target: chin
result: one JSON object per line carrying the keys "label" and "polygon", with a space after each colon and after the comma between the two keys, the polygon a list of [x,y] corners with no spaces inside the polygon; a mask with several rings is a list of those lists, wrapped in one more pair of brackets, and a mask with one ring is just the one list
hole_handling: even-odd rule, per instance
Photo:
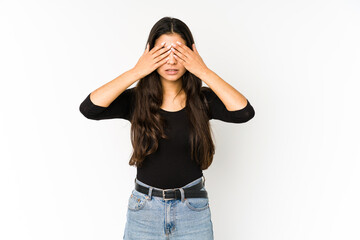
{"label": "chin", "polygon": [[168,81],[176,81],[182,78],[180,77],[175,77],[171,78],[167,77],[164,77],[162,78]]}
{"label": "chin", "polygon": [[180,73],[179,75],[179,73],[175,75],[169,75],[165,73],[161,75],[161,77],[170,81],[174,81],[180,79],[184,74],[185,73]]}

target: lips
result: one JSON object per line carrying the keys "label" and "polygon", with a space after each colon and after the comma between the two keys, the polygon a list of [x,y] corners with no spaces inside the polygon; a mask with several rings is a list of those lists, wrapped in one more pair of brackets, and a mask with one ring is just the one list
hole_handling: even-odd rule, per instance
{"label": "lips", "polygon": [[164,71],[167,73],[165,74],[171,75],[175,75],[180,71],[177,69],[168,69]]}

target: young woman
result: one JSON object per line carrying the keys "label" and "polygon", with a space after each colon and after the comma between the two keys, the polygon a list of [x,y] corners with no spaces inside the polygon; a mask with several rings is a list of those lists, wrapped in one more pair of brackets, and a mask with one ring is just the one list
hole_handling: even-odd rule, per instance
{"label": "young woman", "polygon": [[[128,201],[127,220],[124,232],[124,239],[155,239],[183,239],[210,240],[214,238],[208,196],[202,171],[211,165],[215,151],[209,120],[216,119],[231,123],[244,123],[253,118],[256,112],[245,97],[206,66],[195,47],[193,36],[185,23],[176,18],[164,17],[157,22],[150,31],[145,51],[134,67],[89,94],[80,105],[80,111],[87,118],[95,120],[122,118],[131,122],[131,141],[134,149],[128,165],[136,166],[137,170],[134,187]],[[138,80],[136,87],[128,88]],[[209,87],[202,87],[203,80]]]}

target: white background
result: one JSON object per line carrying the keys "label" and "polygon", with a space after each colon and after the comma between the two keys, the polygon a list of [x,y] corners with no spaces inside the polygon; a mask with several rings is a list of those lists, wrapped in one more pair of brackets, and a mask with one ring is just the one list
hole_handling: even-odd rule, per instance
{"label": "white background", "polygon": [[0,176],[0,239],[8,240],[19,239],[23,240],[122,239],[125,224],[128,198],[133,187],[137,169],[128,165],[132,149],[130,138],[130,123],[122,119],[94,121],[85,118],[79,111],[79,105],[89,93],[134,66],[143,52],[150,29],[161,17],[168,16],[179,18],[190,27],[200,54],[207,66],[247,97],[255,109],[256,116],[245,124],[236,124],[210,120],[215,136],[216,152],[213,164],[204,173],[209,194],[215,239],[278,240],[360,239],[360,220],[359,111],[360,21],[360,3],[356,1],[309,0],[295,1],[131,1],[82,1],[78,0],[46,1],[1,1],[0,3],[0,77],[1,81]]}

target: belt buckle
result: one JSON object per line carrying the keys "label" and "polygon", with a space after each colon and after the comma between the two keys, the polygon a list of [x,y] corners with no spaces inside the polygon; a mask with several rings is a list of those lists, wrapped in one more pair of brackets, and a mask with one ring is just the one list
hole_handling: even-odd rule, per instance
{"label": "belt buckle", "polygon": [[175,197],[171,198],[165,198],[165,192],[170,190],[175,192],[177,190],[175,189],[166,189],[162,190],[163,199],[166,200],[171,200],[175,199]]}

